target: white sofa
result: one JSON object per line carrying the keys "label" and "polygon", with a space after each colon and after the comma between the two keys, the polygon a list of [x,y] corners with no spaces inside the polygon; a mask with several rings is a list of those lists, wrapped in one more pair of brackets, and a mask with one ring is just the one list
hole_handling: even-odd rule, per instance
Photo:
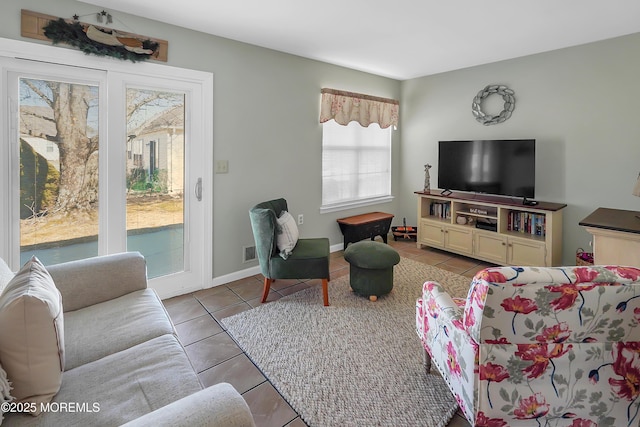
{"label": "white sofa", "polygon": [[[64,344],[65,360],[60,389],[53,398],[52,410],[35,417],[22,413],[5,413],[3,425],[92,426],[99,425],[112,426],[125,424],[133,426],[254,426],[252,415],[242,396],[229,384],[224,383],[203,389],[182,345],[177,338],[175,329],[163,305],[154,291],[147,287],[146,264],[141,254],[133,252],[97,257],[46,267],[62,297],[64,324]],[[6,264],[0,260],[0,281],[10,279]],[[65,407],[58,404],[76,405]]]}

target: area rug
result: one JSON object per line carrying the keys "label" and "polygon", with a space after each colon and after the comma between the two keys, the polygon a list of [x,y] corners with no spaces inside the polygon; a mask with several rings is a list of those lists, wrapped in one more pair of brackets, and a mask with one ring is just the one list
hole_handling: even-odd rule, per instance
{"label": "area rug", "polygon": [[422,284],[428,280],[438,281],[456,296],[466,296],[471,279],[409,259],[403,257],[394,270],[394,289],[375,303],[350,291],[348,274],[329,283],[330,307],[322,306],[321,286],[314,286],[278,300],[222,320],[228,331],[240,346],[305,422],[312,427],[347,426],[414,426],[427,427],[446,426],[457,410],[457,404],[443,379],[436,372],[426,375],[422,363],[422,348],[415,330],[415,301],[421,294]]}

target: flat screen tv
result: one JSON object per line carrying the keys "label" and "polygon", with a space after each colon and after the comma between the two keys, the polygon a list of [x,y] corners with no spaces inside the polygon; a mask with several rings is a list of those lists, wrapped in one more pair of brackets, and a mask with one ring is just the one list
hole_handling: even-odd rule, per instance
{"label": "flat screen tv", "polygon": [[514,139],[510,140],[473,140],[439,141],[438,182],[438,187],[444,190],[482,193],[505,196],[523,197],[524,201],[535,197],[535,139]]}

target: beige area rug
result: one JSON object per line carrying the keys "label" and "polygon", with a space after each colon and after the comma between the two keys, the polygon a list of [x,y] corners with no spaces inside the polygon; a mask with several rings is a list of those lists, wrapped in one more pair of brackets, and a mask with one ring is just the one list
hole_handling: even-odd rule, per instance
{"label": "beige area rug", "polygon": [[391,293],[373,302],[350,291],[348,275],[331,281],[329,285],[330,307],[323,307],[320,285],[222,320],[228,331],[241,347],[308,425],[314,427],[345,426],[416,426],[425,427],[446,426],[457,410],[457,404],[442,378],[436,372],[426,376],[422,363],[422,348],[415,330],[415,301],[421,294],[422,284],[428,280],[437,281],[449,289],[452,295],[465,297],[471,280],[462,276],[402,257],[394,269],[394,287]]}

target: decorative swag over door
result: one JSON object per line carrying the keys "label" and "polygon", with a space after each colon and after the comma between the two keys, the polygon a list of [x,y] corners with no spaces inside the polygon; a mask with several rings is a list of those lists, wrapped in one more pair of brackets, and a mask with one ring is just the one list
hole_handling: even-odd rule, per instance
{"label": "decorative swag over door", "polygon": [[353,121],[357,121],[362,127],[367,127],[372,123],[376,123],[383,129],[393,126],[397,126],[399,114],[399,103],[397,100],[372,96],[368,95],[337,90],[333,89],[323,88],[321,90],[322,98],[321,103],[320,124],[333,119],[338,123],[342,125],[346,125]]}

